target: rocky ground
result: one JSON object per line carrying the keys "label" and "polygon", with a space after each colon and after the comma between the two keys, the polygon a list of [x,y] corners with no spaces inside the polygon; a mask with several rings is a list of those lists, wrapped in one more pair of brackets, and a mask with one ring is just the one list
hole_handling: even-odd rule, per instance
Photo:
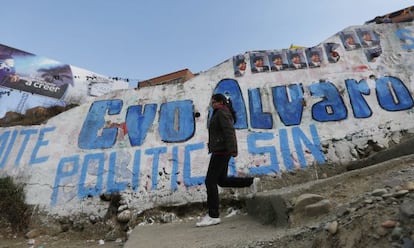
{"label": "rocky ground", "polygon": [[[227,218],[223,218],[223,223],[217,226],[201,229],[193,227],[197,216],[181,219],[175,224],[161,224],[157,226],[141,226],[136,228],[124,247],[137,247],[142,240],[150,247],[199,247],[208,248],[219,247],[223,248],[284,247],[294,248],[347,247],[363,248],[370,247],[402,247],[406,248],[413,247],[414,229],[414,156],[410,156],[396,159],[380,164],[344,173],[340,175],[318,180],[318,182],[281,189],[292,195],[288,222],[287,226],[270,226],[259,225],[257,220],[246,220],[243,216]],[[318,214],[295,211],[299,204],[298,199],[309,194],[314,197],[318,196],[330,205],[329,211],[323,211],[324,205],[320,205]],[[296,197],[292,192],[298,192],[300,197]],[[187,234],[180,239],[182,232]]]}
{"label": "rocky ground", "polygon": [[331,202],[332,208],[329,213],[314,218],[306,217],[290,221],[289,229],[300,228],[293,233],[281,236],[268,242],[253,243],[250,247],[290,247],[294,248],[307,247],[413,247],[414,207],[414,159],[409,159],[398,159],[388,162],[388,166],[376,166],[367,170],[355,171],[344,179],[338,178],[337,182],[328,182],[326,188],[311,188],[309,193],[320,195]]}
{"label": "rocky ground", "polygon": [[[234,213],[240,216],[224,219],[223,224],[210,228],[194,228],[194,222],[203,214],[201,205],[183,207],[176,209],[160,209],[149,211],[135,219],[135,228],[128,240],[122,238],[106,240],[101,229],[108,227],[96,225],[95,229],[81,230],[72,229],[53,234],[40,232],[36,234],[34,229],[24,235],[13,237],[13,232],[6,228],[2,228],[0,233],[0,247],[124,247],[137,247],[142,244],[144,235],[147,247],[218,247],[247,248],[260,247],[264,248],[277,247],[299,248],[304,247],[402,247],[406,248],[414,247],[414,155],[394,159],[381,164],[342,173],[339,177],[326,175],[326,179],[319,179],[317,184],[305,185],[306,190],[301,190],[300,194],[312,194],[317,195],[329,201],[331,206],[329,212],[315,216],[299,215],[294,214],[295,197],[291,199],[290,217],[288,225],[283,227],[269,225],[265,226],[253,219],[246,220],[243,213],[246,213],[245,205],[241,202],[224,200],[223,209],[227,210],[231,204]],[[203,237],[209,238],[209,232],[213,232],[214,242],[203,243]],[[169,241],[159,246],[150,244],[151,240],[159,242],[163,238]],[[231,230],[235,231],[232,235],[232,239],[219,234]],[[269,183],[265,177],[261,184],[261,191]],[[177,233],[193,233],[177,238]],[[285,186],[282,190],[289,190]]]}

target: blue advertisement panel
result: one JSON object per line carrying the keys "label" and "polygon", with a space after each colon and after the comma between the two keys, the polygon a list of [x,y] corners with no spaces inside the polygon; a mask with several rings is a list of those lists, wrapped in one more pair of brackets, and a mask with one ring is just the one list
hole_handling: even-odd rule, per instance
{"label": "blue advertisement panel", "polygon": [[61,99],[63,95],[64,95],[69,84],[73,84],[73,78],[70,66],[50,59],[32,54],[6,46],[0,44],[0,86],[21,91],[57,99]]}

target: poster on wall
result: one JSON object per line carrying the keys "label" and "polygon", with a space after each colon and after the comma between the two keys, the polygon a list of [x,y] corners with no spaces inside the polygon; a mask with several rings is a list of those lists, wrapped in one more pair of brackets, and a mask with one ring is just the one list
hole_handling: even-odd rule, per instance
{"label": "poster on wall", "polygon": [[281,51],[279,51],[271,52],[268,57],[269,57],[269,61],[271,62],[271,71],[282,71],[288,69],[288,64],[285,50]]}
{"label": "poster on wall", "polygon": [[251,72],[254,73],[268,72],[269,70],[269,60],[267,55],[266,52],[254,52],[250,53],[250,58]]}
{"label": "poster on wall", "polygon": [[308,63],[309,68],[315,68],[320,67],[323,62],[322,49],[321,47],[314,47],[310,48],[307,48],[305,52],[306,52],[306,55]]}
{"label": "poster on wall", "polygon": [[238,77],[244,76],[244,75],[246,71],[246,67],[247,63],[246,63],[244,55],[240,54],[241,55],[233,56],[233,60],[234,74],[237,78]]}
{"label": "poster on wall", "polygon": [[290,49],[289,52],[289,68],[292,70],[303,69],[307,68],[307,66],[305,58],[305,49],[303,48],[298,48],[296,49]]}

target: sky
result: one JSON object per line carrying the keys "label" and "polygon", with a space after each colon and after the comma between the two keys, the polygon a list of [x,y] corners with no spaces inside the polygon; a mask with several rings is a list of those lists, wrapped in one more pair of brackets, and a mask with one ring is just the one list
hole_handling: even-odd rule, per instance
{"label": "sky", "polygon": [[194,73],[206,71],[238,54],[258,50],[275,50],[287,48],[292,44],[310,47],[317,45],[338,32],[350,26],[360,25],[376,17],[414,5],[413,0],[318,0],[314,1],[304,0],[289,1],[275,0],[156,0],[145,1],[141,0],[74,0],[68,1],[46,0],[5,0],[1,2],[2,18],[0,40],[1,44],[52,59],[110,77],[119,77],[136,81],[141,81],[187,68]]}

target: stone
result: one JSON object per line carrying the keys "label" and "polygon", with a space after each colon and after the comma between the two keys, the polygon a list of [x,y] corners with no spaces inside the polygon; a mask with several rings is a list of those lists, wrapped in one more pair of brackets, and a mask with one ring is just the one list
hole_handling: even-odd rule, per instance
{"label": "stone", "polygon": [[59,224],[49,223],[45,229],[45,231],[48,235],[53,236],[55,236],[63,232],[64,232],[62,227],[63,226]]}
{"label": "stone", "polygon": [[117,219],[119,222],[124,223],[129,222],[132,216],[132,214],[130,210],[126,210],[122,211],[122,212],[118,214]]}
{"label": "stone", "polygon": [[383,188],[381,189],[376,189],[370,194],[373,196],[381,196],[388,193],[387,189]]}
{"label": "stone", "polygon": [[295,202],[294,206],[294,210],[296,211],[300,211],[304,209],[307,206],[311,204],[313,204],[320,201],[324,199],[325,198],[321,196],[316,194],[310,194],[306,193],[308,194],[303,194],[298,197]]}
{"label": "stone", "polygon": [[349,204],[342,204],[344,205],[339,205],[336,209],[336,215],[337,217],[341,217],[349,214],[350,212],[349,208]]}
{"label": "stone", "polygon": [[396,192],[395,192],[394,196],[397,198],[404,196],[410,192],[407,190],[400,190]]}
{"label": "stone", "polygon": [[327,231],[332,234],[336,234],[338,229],[338,222],[336,221],[332,221],[334,222],[327,223],[326,228]]}
{"label": "stone", "polygon": [[388,193],[383,195],[382,194],[382,198],[387,199],[394,196],[393,195],[392,193]]}
{"label": "stone", "polygon": [[382,223],[381,222],[381,227],[388,228],[392,228],[396,226],[397,226],[398,222],[394,220],[388,220],[386,221]]}
{"label": "stone", "polygon": [[308,205],[305,208],[305,214],[310,217],[317,216],[328,213],[330,210],[332,206],[329,200],[325,199],[316,203]]}
{"label": "stone", "polygon": [[94,215],[90,215],[89,217],[89,221],[93,224],[95,224],[97,222],[98,218]]}
{"label": "stone", "polygon": [[161,223],[170,223],[177,219],[177,217],[174,213],[171,213],[167,214],[163,214],[160,218]]}
{"label": "stone", "polygon": [[69,224],[62,224],[61,226],[62,232],[66,232],[70,230],[71,225]]}
{"label": "stone", "polygon": [[39,229],[33,229],[31,230],[25,234],[25,237],[28,239],[32,239],[37,237],[43,234],[43,231]]}
{"label": "stone", "polygon": [[407,223],[414,221],[414,200],[412,199],[407,199],[403,201],[400,206],[400,218],[402,222]]}
{"label": "stone", "polygon": [[279,195],[274,195],[271,197],[266,197],[268,196],[258,194],[253,198],[248,198],[246,201],[246,206],[248,214],[258,219],[263,225],[271,224],[275,225],[279,227],[288,225],[289,218],[292,218],[288,214],[289,210],[287,206],[286,200]]}
{"label": "stone", "polygon": [[[72,225],[73,230],[78,231],[83,231],[85,227],[86,221],[87,220],[80,219],[79,220],[75,220]],[[88,219],[87,221],[89,221]]]}
{"label": "stone", "polygon": [[410,191],[414,191],[414,181],[410,181],[405,183],[404,183],[402,187],[404,189]]}
{"label": "stone", "polygon": [[386,236],[390,231],[389,228],[387,228],[380,226],[379,228],[378,226],[377,233],[378,235],[382,237]]}
{"label": "stone", "polygon": [[414,248],[414,244],[412,239],[408,238],[404,238],[402,239],[403,243],[403,248]]}
{"label": "stone", "polygon": [[401,238],[402,234],[402,228],[397,226],[397,227],[394,228],[391,234],[391,239],[394,240],[399,240]]}
{"label": "stone", "polygon": [[118,208],[118,212],[121,212],[129,208],[128,205],[120,205]]}
{"label": "stone", "polygon": [[115,241],[119,239],[122,239],[122,237],[125,237],[125,234],[119,226],[117,226],[105,234],[105,238],[103,238],[107,241]]}

